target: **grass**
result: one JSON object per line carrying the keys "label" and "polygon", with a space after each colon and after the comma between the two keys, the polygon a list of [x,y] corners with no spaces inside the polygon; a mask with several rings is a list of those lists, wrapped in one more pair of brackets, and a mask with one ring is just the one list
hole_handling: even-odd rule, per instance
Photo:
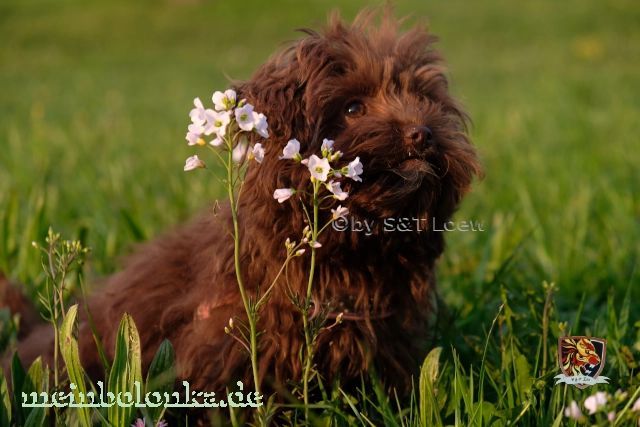
{"label": "grass", "polygon": [[[554,346],[559,322],[568,322],[573,334],[593,334],[610,340],[606,369],[617,384],[600,390],[635,390],[639,380],[633,364],[639,357],[638,271],[640,231],[640,153],[635,125],[639,116],[640,6],[632,0],[510,3],[505,0],[473,2],[456,1],[396,2],[399,15],[428,16],[448,60],[453,91],[463,100],[473,118],[472,139],[481,152],[487,175],[466,198],[455,219],[484,221],[484,232],[449,233],[447,250],[439,264],[439,288],[454,320],[449,339],[437,341],[443,348],[434,388],[439,390],[434,402],[424,395],[399,412],[392,395],[386,404],[373,389],[355,398],[366,415],[345,411],[345,418],[368,426],[365,416],[393,425],[406,416],[425,416],[429,403],[438,405],[446,424],[459,413],[457,425],[489,425],[475,411],[527,409],[517,425],[552,425],[563,404],[586,393],[553,384],[542,370],[543,280],[557,283],[553,310],[547,315],[549,369],[555,367]],[[245,78],[285,40],[299,37],[290,30],[323,21],[334,4],[324,1],[298,2],[206,2],[173,0],[165,2],[3,1],[0,10],[0,270],[25,284],[34,300],[46,279],[30,241],[43,239],[50,225],[94,248],[85,269],[88,279],[116,271],[120,255],[188,218],[222,193],[212,181],[182,174],[181,167],[191,153],[182,140],[192,100],[225,86],[226,77]],[[357,0],[340,5],[350,19],[366,2]],[[504,309],[484,352],[488,332],[501,304]],[[326,401],[346,403],[336,391]],[[628,301],[628,319],[624,320],[623,301]],[[442,394],[455,397],[442,402]],[[503,412],[505,421],[514,414]]]}

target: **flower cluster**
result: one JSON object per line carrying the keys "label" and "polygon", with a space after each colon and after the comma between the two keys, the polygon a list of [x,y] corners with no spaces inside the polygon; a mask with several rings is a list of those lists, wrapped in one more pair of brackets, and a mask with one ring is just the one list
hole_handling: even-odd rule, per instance
{"label": "flower cluster", "polygon": [[[335,169],[331,167],[331,163],[340,159],[343,155],[342,151],[337,151],[333,149],[334,140],[324,139],[321,148],[321,157],[314,154],[305,159],[300,155],[300,142],[292,138],[283,149],[283,155],[279,159],[290,159],[305,165],[308,169],[313,188],[313,194],[306,191],[289,188],[281,188],[274,191],[273,197],[281,204],[297,193],[307,194],[313,198],[314,208],[314,217],[312,221],[307,212],[308,224],[303,231],[301,243],[297,246],[288,239],[285,245],[289,254],[304,244],[316,249],[323,246],[317,239],[320,233],[327,227],[327,223],[319,232],[317,226],[317,212],[319,204],[328,199],[335,199],[343,201],[348,197],[348,192],[342,190],[341,183],[335,180],[344,176],[355,181],[362,181],[360,176],[363,171],[363,166],[358,157],[343,168]],[[340,205],[335,209],[330,209],[333,215],[330,222],[349,213],[347,208]],[[319,192],[322,187],[331,193],[319,199]],[[297,256],[301,255],[305,250],[295,252]],[[312,230],[309,225],[314,225]]]}
{"label": "flower cluster", "polygon": [[[196,145],[205,146],[206,142],[202,136],[214,136],[208,143],[216,148],[226,143],[230,147],[232,139],[228,138],[230,131],[245,132],[255,132],[265,138],[269,138],[267,118],[264,114],[255,112],[253,105],[247,103],[245,99],[236,101],[236,92],[231,89],[224,92],[216,91],[212,97],[215,109],[206,109],[199,98],[194,99],[195,108],[189,114],[192,122],[188,127],[188,131],[185,138],[190,146]],[[236,163],[240,162],[248,152],[248,160],[254,159],[260,163],[264,159],[265,149],[259,143],[249,149],[244,144],[238,144],[233,150],[233,158]],[[207,167],[196,155],[187,159],[184,171]]]}
{"label": "flower cluster", "polygon": [[[628,393],[618,389],[614,395],[604,392],[597,392],[593,395],[586,398],[583,404],[589,415],[593,415],[600,412],[606,412],[608,421],[613,423],[616,418],[616,409],[617,405],[625,401],[628,397]],[[575,400],[571,400],[570,406],[566,408],[564,413],[565,417],[574,419],[582,424],[586,422],[587,418],[583,413]],[[631,408],[631,412],[640,413],[640,398],[635,401]],[[640,426],[640,419],[637,424]]]}
{"label": "flower cluster", "polygon": [[305,251],[305,249],[298,249],[303,245],[308,245],[313,248],[319,248],[323,246],[320,242],[313,240],[312,235],[313,233],[308,225],[302,230],[302,236],[300,244],[295,241],[292,242],[289,238],[286,239],[285,244],[285,248],[287,249],[287,253],[294,256],[301,256]]}
{"label": "flower cluster", "polygon": [[[342,157],[343,153],[332,148],[335,141],[324,139],[321,150],[322,154],[322,159],[315,154],[304,160],[300,154],[300,142],[295,139],[291,139],[283,149],[283,156],[279,156],[279,159],[292,159],[307,166],[310,173],[312,182],[318,181],[323,183],[327,190],[333,194],[333,198],[343,201],[348,197],[348,192],[343,191],[340,183],[330,178],[341,178],[343,175],[356,181],[362,181],[360,176],[363,171],[363,167],[358,156],[345,167],[340,169],[333,169],[330,164]],[[283,189],[276,189],[273,196],[278,202],[282,203],[299,190],[288,188]],[[338,209],[342,209],[342,216],[349,212],[340,206]]]}

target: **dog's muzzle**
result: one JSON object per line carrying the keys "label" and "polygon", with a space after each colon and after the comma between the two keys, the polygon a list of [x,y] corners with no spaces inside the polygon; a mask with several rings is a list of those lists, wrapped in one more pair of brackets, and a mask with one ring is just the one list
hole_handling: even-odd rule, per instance
{"label": "dog's muzzle", "polygon": [[429,148],[433,145],[433,134],[429,128],[425,126],[420,126],[415,125],[406,127],[404,133],[405,142],[413,146],[413,148],[420,152]]}

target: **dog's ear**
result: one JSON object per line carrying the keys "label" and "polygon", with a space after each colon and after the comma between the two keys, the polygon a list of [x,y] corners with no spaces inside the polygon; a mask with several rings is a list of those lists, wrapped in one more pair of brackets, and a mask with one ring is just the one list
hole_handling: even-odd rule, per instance
{"label": "dog's ear", "polygon": [[246,82],[233,82],[239,100],[244,98],[254,106],[254,110],[264,114],[267,118],[270,137],[268,141],[259,141],[267,146],[275,144],[283,147],[289,139],[297,138],[301,143],[303,152],[317,137],[318,122],[322,119],[314,107],[318,100],[308,98],[308,93],[313,93],[312,88],[331,73],[334,65],[325,48],[325,41],[314,31],[305,29],[306,36],[282,52],[272,57],[258,68],[252,78]]}

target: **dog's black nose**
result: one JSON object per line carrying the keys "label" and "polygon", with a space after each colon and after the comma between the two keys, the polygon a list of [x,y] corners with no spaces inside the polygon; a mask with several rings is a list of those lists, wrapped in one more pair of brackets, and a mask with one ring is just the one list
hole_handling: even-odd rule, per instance
{"label": "dog's black nose", "polygon": [[432,145],[433,139],[433,135],[431,131],[428,127],[424,126],[410,126],[405,129],[405,137],[408,142],[413,144],[417,147],[424,148],[428,148]]}

